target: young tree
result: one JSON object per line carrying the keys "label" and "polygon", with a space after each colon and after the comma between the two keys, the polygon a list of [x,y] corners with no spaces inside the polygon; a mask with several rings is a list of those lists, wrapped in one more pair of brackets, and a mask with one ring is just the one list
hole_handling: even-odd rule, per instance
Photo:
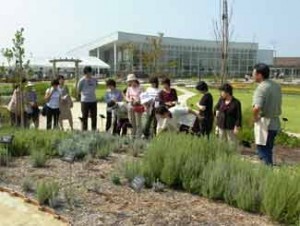
{"label": "young tree", "polygon": [[163,52],[162,43],[164,34],[159,32],[157,37],[149,37],[147,38],[148,44],[148,50],[143,52],[143,61],[147,68],[149,68],[154,74],[158,74],[160,73],[162,68],[161,67],[158,62],[161,58],[163,56]]}
{"label": "young tree", "polygon": [[14,55],[12,50],[8,48],[4,48],[6,49],[2,49],[2,51],[1,51],[3,56],[6,58],[9,68],[11,67],[11,63],[13,59]]}
{"label": "young tree", "polygon": [[22,28],[19,30],[17,30],[13,39],[13,46],[11,49],[7,48],[2,51],[3,56],[7,59],[10,68],[10,66],[11,62],[15,61],[15,66],[13,72],[13,78],[15,83],[19,86],[20,92],[20,102],[18,102],[16,108],[17,108],[17,112],[21,112],[21,126],[24,127],[25,125],[25,121],[23,111],[24,113],[24,106],[23,99],[24,93],[23,86],[23,82],[26,77],[26,70],[29,70],[29,61],[25,62],[25,49],[24,44],[25,40],[24,35],[24,29]]}
{"label": "young tree", "polygon": [[221,60],[221,69],[220,73],[221,77],[221,81],[222,85],[227,79],[228,75],[228,61],[229,53],[228,55],[229,49],[229,40],[233,33],[232,25],[231,21],[232,17],[232,11],[233,13],[232,7],[229,13],[228,6],[228,1],[226,0],[220,0],[220,21],[214,21],[214,33],[217,44],[218,45],[220,46],[221,54],[220,56]]}

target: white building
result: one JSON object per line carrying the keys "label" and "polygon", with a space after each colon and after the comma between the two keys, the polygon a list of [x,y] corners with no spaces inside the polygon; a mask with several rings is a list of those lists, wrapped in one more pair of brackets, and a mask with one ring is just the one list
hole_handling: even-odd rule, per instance
{"label": "white building", "polygon": [[[161,73],[165,73],[174,74],[178,76],[192,76],[204,74],[219,74],[221,66],[221,52],[220,43],[215,41],[166,37],[162,37],[162,52],[157,63]],[[110,65],[112,73],[132,72],[139,73],[150,73],[154,71],[149,64],[145,62],[145,53],[151,48],[150,41],[158,38],[158,36],[144,35],[121,32],[117,32],[85,45],[84,45],[69,52],[69,54],[76,55],[85,55],[94,56],[99,58]],[[229,47],[228,72],[230,76],[240,76],[251,72],[254,64],[261,62],[273,64],[273,50],[259,50],[259,43],[243,42],[230,42]]]}

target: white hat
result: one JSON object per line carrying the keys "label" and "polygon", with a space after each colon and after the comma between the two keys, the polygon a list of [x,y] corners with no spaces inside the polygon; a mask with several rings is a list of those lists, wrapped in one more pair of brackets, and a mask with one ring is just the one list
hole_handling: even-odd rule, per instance
{"label": "white hat", "polygon": [[128,82],[133,81],[137,81],[138,80],[134,74],[130,74],[127,76],[127,80],[126,81]]}
{"label": "white hat", "polygon": [[33,87],[35,85],[31,82],[28,82],[26,86],[27,87]]}

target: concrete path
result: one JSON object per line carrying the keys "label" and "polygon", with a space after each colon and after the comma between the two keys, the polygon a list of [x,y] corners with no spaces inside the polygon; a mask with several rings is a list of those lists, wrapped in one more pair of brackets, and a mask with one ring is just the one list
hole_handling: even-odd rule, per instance
{"label": "concrete path", "polygon": [[184,88],[179,87],[175,87],[176,89],[177,90],[183,93],[182,95],[178,96],[178,97],[180,104],[180,105],[185,106],[187,106],[187,100],[192,97],[196,95],[195,93],[188,90]]}
{"label": "concrete path", "polygon": [[[74,101],[72,110],[73,120],[73,124],[74,130],[81,130],[81,122],[79,118],[80,117],[82,116],[81,111],[81,103],[79,102],[75,102]],[[98,110],[97,127],[99,131],[104,131],[105,129],[105,119],[101,119],[99,115],[102,114],[105,116],[106,116],[106,104],[104,103],[98,103],[98,107],[97,105]],[[42,129],[46,129],[46,117],[42,116],[40,116],[40,124],[39,128]],[[64,130],[70,130],[69,122],[66,120],[64,122]],[[91,127],[91,123],[90,118],[88,122],[89,129],[89,131]]]}

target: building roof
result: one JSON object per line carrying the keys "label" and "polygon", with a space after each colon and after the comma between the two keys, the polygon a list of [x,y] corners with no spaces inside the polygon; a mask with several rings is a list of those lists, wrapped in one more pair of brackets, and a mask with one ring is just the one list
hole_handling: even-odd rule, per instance
{"label": "building roof", "polygon": [[276,57],[274,60],[274,65],[278,67],[300,67],[300,57]]}
{"label": "building roof", "polygon": [[[137,34],[118,31],[107,36],[101,38],[89,43],[80,46],[68,52],[73,55],[79,52],[85,51],[87,53],[89,51],[102,46],[108,45],[114,43],[126,43],[131,42],[144,43],[148,43],[148,38],[158,37],[158,34],[156,35]],[[163,36],[162,44],[172,45],[191,46],[196,46],[215,47],[218,45],[216,40],[207,40],[195,39],[179,38]],[[230,42],[229,44],[231,48],[244,49],[244,48],[253,49],[258,49],[258,43],[246,42]]]}

